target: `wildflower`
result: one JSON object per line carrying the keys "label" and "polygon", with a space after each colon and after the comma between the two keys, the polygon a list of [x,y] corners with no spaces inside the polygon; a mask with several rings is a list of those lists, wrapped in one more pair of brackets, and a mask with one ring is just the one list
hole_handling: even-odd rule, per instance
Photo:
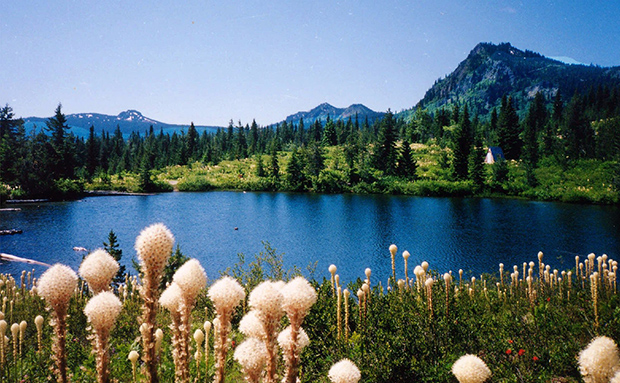
{"label": "wildflower", "polygon": [[152,275],[159,275],[163,270],[172,251],[174,242],[174,237],[168,228],[162,223],[156,223],[142,230],[136,240],[135,247],[140,261]]}
{"label": "wildflower", "polygon": [[216,355],[217,353],[215,382],[224,382],[226,354],[227,356],[228,335],[232,313],[234,309],[245,297],[245,290],[235,279],[225,276],[212,285],[208,292],[209,298],[213,301],[217,315],[216,320],[220,323],[216,328],[217,333],[216,342]]}
{"label": "wildflower", "polygon": [[512,350],[510,349],[508,349],[504,352],[508,355],[511,355],[512,354]]}
{"label": "wildflower", "polygon": [[155,334],[157,307],[159,295],[159,284],[162,273],[172,252],[174,241],[174,237],[168,228],[161,223],[158,223],[144,228],[136,240],[135,249],[142,267],[143,277],[143,285],[140,291],[144,301],[143,308],[142,324],[145,326],[141,332],[144,352],[143,357],[147,381],[158,381],[155,340]]}
{"label": "wildflower", "polygon": [[77,286],[77,274],[67,266],[60,264],[56,264],[42,274],[38,282],[38,292],[52,308],[52,321],[54,329],[55,339],[52,353],[56,366],[55,373],[58,382],[67,382],[66,353],[66,318],[69,301]]}
{"label": "wildflower", "polygon": [[461,357],[452,365],[452,372],[460,383],[480,383],[484,382],[490,378],[491,372],[483,360],[474,355],[469,354]]}
{"label": "wildflower", "polygon": [[248,338],[235,349],[234,358],[242,367],[246,376],[246,380],[251,383],[260,381],[260,377],[267,360],[267,351],[263,342],[255,338]]}
{"label": "wildflower", "polygon": [[251,310],[244,316],[239,323],[239,331],[247,337],[252,337],[260,339],[264,339],[265,335],[264,329],[262,323],[259,318],[256,310]]}
{"label": "wildflower", "polygon": [[87,304],[84,309],[84,312],[93,329],[95,336],[93,343],[93,347],[96,355],[96,365],[99,382],[109,382],[109,370],[108,372],[109,358],[108,349],[110,332],[122,307],[122,303],[112,292],[104,291],[94,296]]}
{"label": "wildflower", "polygon": [[181,288],[188,303],[193,302],[201,290],[205,288],[207,279],[205,271],[197,259],[191,259],[184,263],[175,273],[172,280]]}
{"label": "wildflower", "polygon": [[348,359],[345,358],[333,365],[330,369],[328,373],[328,377],[332,383],[357,383],[361,379],[361,375],[360,371],[354,363]]}
{"label": "wildflower", "polygon": [[518,354],[519,356],[523,356],[525,354],[525,350],[523,349],[519,349]]}
{"label": "wildflower", "polygon": [[534,356],[533,355],[532,360],[536,362],[537,361],[540,359],[536,356]]}
{"label": "wildflower", "polygon": [[277,366],[276,341],[278,334],[277,330],[283,313],[282,305],[283,295],[279,290],[275,288],[273,282],[265,281],[256,286],[249,296],[248,301],[250,308],[257,310],[257,314],[263,325],[265,332],[265,345],[268,354],[267,363],[267,373],[266,377],[267,381],[274,381]]}
{"label": "wildflower", "polygon": [[80,266],[79,273],[82,278],[87,282],[90,289],[94,295],[95,295],[102,291],[108,290],[111,282],[120,267],[117,261],[106,251],[102,249],[98,249],[89,254],[83,261]]}
{"label": "wildflower", "polygon": [[578,358],[579,370],[583,378],[585,383],[591,383],[608,382],[613,376],[620,366],[620,356],[616,343],[610,338],[603,336],[595,338],[591,341],[587,348],[581,351]]}

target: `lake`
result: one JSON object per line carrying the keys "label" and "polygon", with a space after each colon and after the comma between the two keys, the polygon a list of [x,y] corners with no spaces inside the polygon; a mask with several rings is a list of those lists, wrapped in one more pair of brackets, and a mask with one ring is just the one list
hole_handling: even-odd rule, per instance
{"label": "lake", "polygon": [[[603,254],[618,260],[620,251],[620,208],[607,206],[592,206],[504,199],[468,198],[434,198],[376,195],[324,195],[281,193],[227,192],[181,193],[177,192],[147,196],[118,196],[90,197],[79,201],[20,205],[21,211],[0,211],[0,229],[22,229],[24,234],[0,236],[0,252],[49,263],[62,262],[77,270],[84,253],[73,251],[74,245],[94,249],[101,246],[111,229],[116,232],[123,254],[122,262],[132,273],[131,258],[135,257],[134,242],[141,230],[152,223],[163,222],[169,227],[185,255],[199,259],[211,280],[217,279],[222,271],[236,263],[238,252],[250,256],[264,250],[262,241],[266,241],[283,256],[286,269],[296,265],[305,270],[307,265],[318,261],[315,279],[329,278],[328,267],[332,262],[338,266],[338,273],[345,282],[364,277],[364,269],[369,266],[373,272],[371,280],[384,282],[391,273],[390,244],[397,244],[397,277],[404,277],[402,251],[409,250],[410,277],[414,267],[424,261],[429,262],[431,269],[441,272],[464,270],[469,277],[485,272],[497,272],[499,262],[504,263],[507,270],[524,262],[537,261],[537,251],[544,251],[544,261],[553,268],[566,269],[574,265],[574,255]],[[31,270],[30,264],[0,263],[0,272],[18,275],[23,269]],[[36,266],[36,272],[39,276],[44,268]]]}

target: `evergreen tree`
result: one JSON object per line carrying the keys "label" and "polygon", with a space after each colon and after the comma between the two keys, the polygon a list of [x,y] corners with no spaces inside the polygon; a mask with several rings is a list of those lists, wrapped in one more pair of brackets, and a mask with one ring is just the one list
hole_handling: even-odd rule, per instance
{"label": "evergreen tree", "polygon": [[325,168],[325,159],[323,151],[323,148],[316,143],[313,143],[309,145],[306,155],[306,168],[309,175],[315,179],[319,178],[320,172]]}
{"label": "evergreen tree", "polygon": [[23,120],[14,118],[13,110],[7,103],[0,111],[0,183],[12,184],[16,182],[18,177],[20,163],[23,157],[24,146],[25,142],[25,131],[20,134],[22,138],[18,140],[18,131],[23,129]]}
{"label": "evergreen tree", "polygon": [[524,123],[523,146],[523,160],[532,167],[535,168],[537,165],[539,157],[538,136],[543,131],[546,124],[547,117],[547,113],[545,105],[545,101],[542,93],[538,92],[533,100],[530,104],[528,110]]}
{"label": "evergreen tree", "polygon": [[196,160],[199,156],[197,148],[198,134],[193,122],[192,121],[188,130],[187,134],[185,137],[186,153],[188,162],[192,162]]}
{"label": "evergreen tree", "polygon": [[328,116],[323,132],[322,144],[325,146],[332,146],[338,144],[338,137],[336,131],[336,127],[333,121]]}
{"label": "evergreen tree", "polygon": [[565,118],[562,130],[562,134],[564,141],[564,145],[566,156],[571,159],[584,158],[592,157],[594,150],[594,134],[591,126],[585,115],[585,110],[583,101],[579,95],[575,94],[567,106],[565,114]]}
{"label": "evergreen tree", "polygon": [[394,117],[391,111],[389,109],[381,121],[378,135],[373,154],[373,166],[377,169],[382,171],[388,175],[393,175],[396,171],[397,154],[396,145],[396,133]]}
{"label": "evergreen tree", "polygon": [[457,126],[453,134],[453,144],[452,142],[453,156],[452,167],[453,175],[456,179],[463,180],[468,178],[468,168],[469,158],[473,144],[473,133],[469,114],[467,105],[465,105]]}
{"label": "evergreen tree", "polygon": [[256,176],[259,177],[264,177],[266,174],[263,161],[262,156],[261,154],[257,154],[256,157]]}
{"label": "evergreen tree", "polygon": [[270,170],[270,175],[273,181],[274,182],[275,182],[279,181],[280,177],[280,168],[279,164],[278,153],[276,145],[272,145],[270,165],[269,172]]}
{"label": "evergreen tree", "polygon": [[118,243],[117,237],[113,230],[109,231],[107,242],[103,242],[104,249],[118,262],[120,266],[118,271],[113,280],[113,284],[117,287],[124,282],[126,270],[125,266],[120,264],[122,256],[122,251]]}
{"label": "evergreen tree", "polygon": [[300,156],[296,147],[294,147],[287,165],[286,180],[288,186],[291,190],[296,191],[303,191],[305,187],[307,180],[304,171],[303,156]]}
{"label": "evergreen tree", "polygon": [[66,178],[73,178],[75,162],[71,149],[71,145],[67,137],[67,133],[70,128],[67,124],[66,118],[62,111],[62,106],[60,103],[55,110],[55,115],[46,121],[47,129],[51,134],[51,141],[53,150],[54,150],[52,159],[53,167],[53,179]]}
{"label": "evergreen tree", "polygon": [[86,143],[87,148],[86,169],[89,179],[94,175],[95,171],[99,164],[98,158],[100,151],[99,144],[98,140],[94,131],[94,126],[91,126],[89,130],[89,136]]}
{"label": "evergreen tree", "polygon": [[[483,144],[481,134],[475,134],[474,143],[469,159],[469,177],[473,182],[476,188],[476,189],[480,190],[484,185],[485,171],[484,165],[485,152],[485,148]],[[475,127],[478,124],[474,124]]]}
{"label": "evergreen tree", "polygon": [[519,119],[512,101],[512,97],[507,97],[504,95],[501,102],[501,107],[498,118],[498,144],[502,149],[506,159],[519,159],[521,152],[521,141],[519,137],[520,130],[519,125]]}
{"label": "evergreen tree", "polygon": [[144,192],[151,192],[155,190],[155,185],[151,177],[151,168],[148,160],[148,156],[144,156],[143,158],[139,176],[139,183],[138,187],[139,191]]}
{"label": "evergreen tree", "polygon": [[243,159],[248,157],[248,150],[246,137],[245,132],[243,126],[239,125],[238,127],[236,140],[235,141],[235,159]]}
{"label": "evergreen tree", "polygon": [[250,129],[248,152],[251,155],[256,154],[258,151],[258,139],[259,141],[258,132],[258,126],[255,120],[253,120]]}
{"label": "evergreen tree", "polygon": [[296,139],[296,143],[300,146],[304,144],[306,139],[306,135],[303,117],[302,117],[299,122],[297,130]]}
{"label": "evergreen tree", "polygon": [[397,174],[402,177],[412,180],[416,180],[418,178],[416,172],[418,167],[417,162],[414,158],[411,150],[410,143],[406,139],[403,140],[401,149],[399,155],[397,170]]}

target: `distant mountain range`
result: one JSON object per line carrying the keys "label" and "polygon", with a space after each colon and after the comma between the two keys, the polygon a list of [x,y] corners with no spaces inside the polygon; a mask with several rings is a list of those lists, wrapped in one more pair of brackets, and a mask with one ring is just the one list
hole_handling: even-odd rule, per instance
{"label": "distant mountain range", "polygon": [[[102,130],[112,133],[118,126],[125,137],[133,132],[138,132],[142,133],[147,132],[152,126],[156,133],[162,130],[166,133],[180,132],[183,131],[187,132],[189,125],[170,124],[161,122],[144,116],[138,111],[134,110],[128,110],[120,113],[116,116],[94,113],[90,113],[70,114],[65,116],[67,120],[67,125],[71,127],[73,132],[76,136],[83,137],[88,136],[90,127],[94,126],[96,134],[100,134]],[[36,126],[37,129],[46,128],[46,121],[50,118],[32,117],[24,118],[24,120],[27,130],[32,130]],[[195,127],[200,134],[204,131],[214,132],[219,128],[216,126],[203,126],[195,125]]]}
{"label": "distant mountain range", "polygon": [[569,59],[562,57],[552,59],[531,51],[518,49],[508,43],[504,43],[496,45],[491,43],[480,43],[471,51],[466,59],[460,63],[452,73],[436,82],[414,108],[399,113],[399,117],[409,118],[419,106],[430,112],[442,107],[467,104],[471,113],[476,113],[484,118],[494,107],[498,107],[504,94],[512,96],[517,109],[523,114],[528,104],[539,90],[545,95],[550,104],[559,90],[564,100],[569,99],[576,90],[586,91],[591,87],[602,85],[613,86],[620,86],[620,67],[607,68],[590,65],[578,65],[566,63]]}
{"label": "distant mountain range", "polygon": [[[94,126],[96,134],[100,135],[102,130],[111,133],[115,131],[118,125],[124,137],[128,137],[132,132],[147,133],[151,126],[157,133],[162,129],[164,133],[187,132],[189,125],[168,124],[146,117],[136,110],[127,110],[115,116],[95,113],[83,113],[66,115],[67,125],[71,127],[72,133],[79,137],[87,137],[91,126]],[[286,118],[287,123],[293,122],[297,124],[302,117],[307,127],[316,120],[324,121],[329,117],[334,120],[345,119],[358,117],[361,124],[367,117],[370,123],[382,117],[383,113],[373,111],[362,104],[355,104],[345,108],[337,108],[327,103],[324,103],[307,112],[299,112]],[[49,117],[29,117],[24,119],[26,130],[31,131],[35,129],[40,130],[45,128]],[[214,132],[223,127],[194,125],[198,132]]]}
{"label": "distant mountain range", "polygon": [[324,122],[328,117],[333,120],[346,120],[350,118],[355,119],[357,117],[361,124],[367,117],[370,123],[383,117],[384,113],[376,112],[361,104],[353,104],[346,108],[337,108],[327,103],[323,103],[309,111],[296,113],[285,118],[287,123],[291,122],[297,124],[303,118],[305,127],[317,120]]}

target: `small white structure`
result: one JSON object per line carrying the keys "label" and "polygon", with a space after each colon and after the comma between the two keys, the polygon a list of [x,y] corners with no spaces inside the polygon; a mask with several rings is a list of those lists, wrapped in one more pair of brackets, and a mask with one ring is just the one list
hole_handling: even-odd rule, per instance
{"label": "small white structure", "polygon": [[499,147],[489,147],[484,162],[488,164],[492,164],[500,160],[505,160],[505,158],[502,149]]}

